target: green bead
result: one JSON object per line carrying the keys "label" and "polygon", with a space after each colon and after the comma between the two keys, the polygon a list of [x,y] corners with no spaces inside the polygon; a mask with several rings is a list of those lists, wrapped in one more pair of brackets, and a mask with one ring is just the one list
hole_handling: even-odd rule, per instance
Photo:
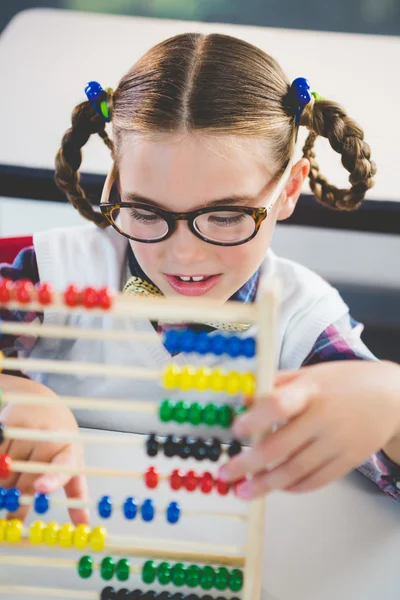
{"label": "green bead", "polygon": [[144,583],[150,584],[154,582],[156,577],[156,566],[154,562],[150,560],[145,562],[142,568],[142,579]]}
{"label": "green bead", "polygon": [[225,590],[228,588],[229,582],[229,572],[225,567],[221,567],[216,570],[215,584],[214,582],[214,584],[217,589],[221,591]]}
{"label": "green bead", "polygon": [[237,592],[241,590],[243,585],[243,573],[241,570],[237,569],[233,569],[230,575],[229,582],[229,589],[232,591]]}
{"label": "green bead", "polygon": [[203,410],[202,417],[203,423],[209,426],[212,426],[216,424],[217,418],[217,406],[211,403],[207,404],[206,404]]}
{"label": "green bead", "polygon": [[196,565],[191,565],[187,568],[186,573],[186,582],[185,580],[186,585],[192,588],[193,588],[199,585],[199,582],[201,573],[201,569]]}
{"label": "green bead", "polygon": [[166,562],[162,562],[158,567],[157,572],[157,577],[160,584],[165,585],[169,584],[171,580],[172,572],[172,566],[170,563]]}
{"label": "green bead", "polygon": [[103,559],[101,563],[100,570],[100,574],[103,580],[108,580],[112,579],[113,576],[115,571],[115,563],[113,558],[108,556]]}
{"label": "green bead", "polygon": [[175,586],[180,586],[184,585],[186,577],[186,570],[185,566],[181,563],[176,563],[172,568],[172,581]]}
{"label": "green bead", "polygon": [[119,560],[116,566],[116,576],[119,581],[125,581],[129,579],[130,571],[130,563],[128,559],[124,558]]}
{"label": "green bead", "polygon": [[217,424],[224,428],[229,428],[232,424],[234,416],[234,412],[232,407],[228,405],[222,405],[218,407],[217,418]]}
{"label": "green bead", "polygon": [[188,409],[188,405],[183,401],[178,401],[175,405],[175,406],[173,410],[173,420],[177,422],[178,424],[182,424],[186,422],[187,420]]}
{"label": "green bead", "polygon": [[200,403],[194,402],[189,406],[188,411],[187,419],[189,423],[195,426],[199,425],[202,421],[202,418],[203,408]]}
{"label": "green bead", "polygon": [[211,589],[213,587],[215,578],[215,570],[210,566],[205,566],[202,570],[202,572],[200,578],[200,585],[202,589],[207,590]]}
{"label": "green bead", "polygon": [[159,417],[162,422],[168,422],[172,420],[173,411],[174,407],[173,403],[170,400],[166,399],[161,402],[159,409]]}
{"label": "green bead", "polygon": [[236,406],[235,412],[237,416],[238,416],[246,412],[247,412],[248,408],[246,405],[243,404],[237,407]]}
{"label": "green bead", "polygon": [[93,571],[93,561],[92,557],[88,556],[82,556],[79,561],[78,566],[78,573],[80,577],[85,579],[90,577],[92,575]]}

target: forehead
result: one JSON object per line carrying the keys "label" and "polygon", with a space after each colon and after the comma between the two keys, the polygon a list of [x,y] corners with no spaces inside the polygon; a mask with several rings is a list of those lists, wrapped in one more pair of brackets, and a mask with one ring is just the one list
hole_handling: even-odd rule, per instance
{"label": "forehead", "polygon": [[132,134],[124,139],[119,158],[119,173],[121,190],[126,193],[133,192],[167,205],[173,210],[181,210],[184,202],[186,210],[190,209],[189,205],[239,194],[256,195],[275,173],[267,143],[256,138],[244,138],[226,135],[214,136],[199,134],[164,134],[155,138],[139,137]]}

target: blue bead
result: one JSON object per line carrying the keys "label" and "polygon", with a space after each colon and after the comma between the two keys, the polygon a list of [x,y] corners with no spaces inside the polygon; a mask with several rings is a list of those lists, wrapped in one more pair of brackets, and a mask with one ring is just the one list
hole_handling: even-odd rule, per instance
{"label": "blue bead", "polygon": [[176,502],[170,502],[167,508],[166,513],[167,520],[170,524],[174,524],[177,523],[180,517],[180,511],[181,513],[180,505]]}
{"label": "blue bead", "polygon": [[155,515],[155,509],[153,501],[150,499],[145,499],[141,507],[141,514],[142,518],[145,522],[149,522],[153,520]]}
{"label": "blue bead", "polygon": [[242,353],[245,357],[249,358],[253,358],[255,356],[256,346],[255,339],[251,337],[247,337],[249,338],[242,339]]}
{"label": "blue bead", "polygon": [[182,332],[181,343],[181,351],[186,353],[190,353],[194,351],[195,341],[195,333],[189,330],[185,330]]}
{"label": "blue bead", "polygon": [[0,488],[0,510],[4,508],[5,507],[4,505],[6,494],[7,492],[5,488],[1,487]]}
{"label": "blue bead", "polygon": [[201,355],[204,355],[210,352],[211,346],[211,339],[206,332],[198,332],[195,338],[194,345],[194,351]]}
{"label": "blue bead", "polygon": [[42,494],[38,493],[35,495],[34,502],[34,508],[35,512],[39,514],[43,514],[47,512],[49,508],[49,498],[47,494]]}
{"label": "blue bead", "polygon": [[227,342],[227,352],[230,357],[234,358],[238,357],[241,353],[242,347],[241,340],[242,339],[237,336],[231,336],[226,340]]}
{"label": "blue bead", "polygon": [[217,334],[211,337],[210,336],[211,346],[211,352],[216,355],[219,356],[225,353],[226,351],[226,337],[220,334]]}
{"label": "blue bead", "polygon": [[123,508],[123,512],[126,519],[131,520],[135,519],[137,515],[137,502],[136,498],[132,497],[127,497],[124,503]]}
{"label": "blue bead", "polygon": [[175,354],[180,352],[181,344],[180,339],[181,341],[181,332],[174,330],[170,330],[166,332],[164,340],[164,345],[170,354]]}
{"label": "blue bead", "polygon": [[21,493],[19,489],[15,488],[10,488],[6,493],[4,500],[4,506],[6,510],[10,512],[14,512],[18,510],[20,506],[20,499]]}
{"label": "blue bead", "polygon": [[98,510],[100,517],[106,519],[110,517],[112,512],[112,501],[110,497],[111,496],[103,496],[100,500],[98,504]]}

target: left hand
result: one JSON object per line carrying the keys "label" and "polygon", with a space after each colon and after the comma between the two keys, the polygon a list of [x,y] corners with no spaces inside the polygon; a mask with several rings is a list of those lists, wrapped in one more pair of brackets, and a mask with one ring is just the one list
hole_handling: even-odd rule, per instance
{"label": "left hand", "polygon": [[[274,490],[284,490],[294,492],[304,492],[314,490],[328,484],[357,467],[371,455],[400,436],[400,366],[387,362],[355,361],[341,361],[302,368],[295,372],[282,372],[277,376],[274,389],[270,396],[262,400],[235,421],[233,431],[237,437],[259,436],[260,441],[252,448],[231,459],[219,472],[222,480],[234,482],[250,475],[250,479],[238,485],[237,494],[244,499],[251,499]],[[272,434],[271,427],[278,423],[285,423]]]}

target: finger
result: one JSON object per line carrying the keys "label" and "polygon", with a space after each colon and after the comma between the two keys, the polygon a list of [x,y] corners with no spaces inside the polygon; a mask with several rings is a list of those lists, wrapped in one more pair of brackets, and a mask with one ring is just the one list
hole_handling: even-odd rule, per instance
{"label": "finger", "polygon": [[[28,446],[25,442],[16,440],[18,441],[10,441],[6,453],[11,457],[12,461],[27,461],[31,460],[33,450],[32,446]],[[10,476],[5,479],[1,480],[1,486],[7,489],[13,487],[17,487],[17,481],[21,474],[17,472],[11,470]],[[11,466],[12,469],[12,463]]]}
{"label": "finger", "polygon": [[[16,474],[17,476],[14,487],[18,489],[22,495],[28,495],[32,496],[34,493],[34,482],[37,475],[33,474],[24,473],[22,474]],[[17,511],[11,512],[8,513],[6,519],[19,519],[24,522],[31,508],[31,505],[24,505],[22,504]]]}
{"label": "finger", "polygon": [[295,493],[301,493],[313,491],[325,486],[345,475],[353,467],[349,467],[339,458],[324,465],[319,469],[309,475],[286,490],[287,491]]}
{"label": "finger", "polygon": [[296,370],[298,371],[279,371],[276,375],[274,381],[274,387],[279,387],[279,386],[287,384],[293,381],[300,376],[300,370]]}
{"label": "finger", "polygon": [[[67,484],[65,487],[66,498],[71,499],[77,499],[85,501],[89,500],[89,494],[86,476],[74,476]],[[70,508],[68,510],[72,523],[76,525],[83,523],[88,525],[90,520],[89,510],[86,508]]]}
{"label": "finger", "polygon": [[65,486],[70,481],[73,476],[69,473],[66,473],[63,467],[77,466],[80,461],[78,461],[76,448],[68,444],[55,454],[49,464],[60,466],[60,470],[55,473],[50,473],[43,475],[36,479],[35,484],[35,490],[40,493],[52,493]]}

